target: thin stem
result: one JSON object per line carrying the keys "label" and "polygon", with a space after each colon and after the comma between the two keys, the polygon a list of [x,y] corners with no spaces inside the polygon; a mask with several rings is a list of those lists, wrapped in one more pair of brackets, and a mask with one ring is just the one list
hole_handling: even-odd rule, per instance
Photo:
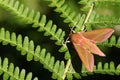
{"label": "thin stem", "polygon": [[85,26],[86,22],[87,23],[91,13],[92,13],[94,5],[93,2],[89,11],[85,20],[82,27],[82,32],[84,30]]}
{"label": "thin stem", "polygon": [[62,79],[65,80],[66,74],[67,73],[69,68],[71,64],[71,60],[70,58],[67,62],[66,67],[64,71],[64,75],[63,75]]}

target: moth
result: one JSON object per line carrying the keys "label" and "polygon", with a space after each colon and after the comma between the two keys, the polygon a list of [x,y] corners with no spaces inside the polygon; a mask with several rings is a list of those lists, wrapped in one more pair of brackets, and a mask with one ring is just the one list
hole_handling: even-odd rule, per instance
{"label": "moth", "polygon": [[70,38],[73,45],[75,49],[78,54],[78,55],[86,69],[87,69],[87,71],[91,72],[93,71],[94,63],[94,58],[93,54],[95,54],[101,56],[105,56],[105,54],[97,47],[96,43],[100,43],[105,41],[106,40],[111,36],[114,31],[112,28],[101,28],[99,29],[93,30],[86,32],[82,32],[74,33],[70,34]]}

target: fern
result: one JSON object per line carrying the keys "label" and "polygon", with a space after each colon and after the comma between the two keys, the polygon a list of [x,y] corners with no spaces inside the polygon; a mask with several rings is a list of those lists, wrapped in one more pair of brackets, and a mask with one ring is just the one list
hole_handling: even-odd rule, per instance
{"label": "fern", "polygon": [[79,4],[83,5],[83,8],[81,8],[81,11],[86,12],[88,12],[90,10],[91,6],[91,4],[94,2],[91,0],[87,1],[89,0],[82,0],[78,2]]}
{"label": "fern", "polygon": [[69,7],[66,3],[65,5],[65,0],[59,0],[61,1],[57,0],[45,0],[50,2],[49,6],[52,7],[56,7],[55,11],[61,13],[61,15],[60,16],[66,19],[64,21],[65,23],[69,23],[71,27],[72,26],[76,26],[77,29],[78,27],[77,31],[83,30],[83,27],[81,27],[84,20],[86,16],[85,15],[77,14],[77,12],[73,12],[71,8],[70,9],[70,5]]}
{"label": "fern", "polygon": [[[52,40],[56,40],[55,44],[60,45],[66,46],[64,45],[66,44],[62,44],[64,41],[65,32],[63,31],[61,30],[63,29],[57,29],[57,26],[54,24],[53,24],[52,20],[48,20],[48,23],[46,20],[46,16],[44,15],[40,15],[40,12],[36,12],[33,10],[31,11],[27,8],[26,8],[21,4],[17,1],[13,0],[1,0],[0,2],[0,6],[6,9],[6,10],[12,12],[10,13],[17,16],[14,17],[19,18],[19,21],[23,23],[23,22],[27,24],[33,24],[33,26],[31,27],[38,28],[38,30],[39,32],[44,31],[45,31],[44,36],[51,36],[50,40],[51,39]],[[68,47],[63,47],[66,48],[63,50],[67,51],[65,49]]]}
{"label": "fern", "polygon": [[[115,68],[114,62],[112,61],[109,63],[104,63],[104,64],[103,66],[102,62],[100,62],[95,66],[94,67],[94,73],[107,74],[112,75],[119,74],[120,72],[119,70],[120,66],[119,68],[120,65],[119,65]],[[87,75],[87,70],[86,72],[84,66],[82,69],[82,73],[85,75]]]}
{"label": "fern", "polygon": [[[111,24],[115,24],[119,24],[119,18],[115,18],[114,16],[111,17],[107,15],[100,15],[93,11],[89,19],[89,22],[85,23],[87,24],[91,24],[95,26],[96,25],[108,25],[106,26],[110,25],[111,27]],[[94,21],[94,22],[93,23],[93,21]],[[112,25],[112,26],[113,26],[114,25]]]}
{"label": "fern", "polygon": [[115,75],[119,75],[120,73],[119,68],[120,70],[120,63],[116,68],[113,61],[109,62],[111,63],[106,63],[102,64],[102,62],[99,62],[96,66],[95,64],[94,69],[92,73],[89,73],[82,64],[82,67],[81,74],[76,73],[71,65],[70,68],[67,74],[68,79],[71,80],[73,79],[73,76],[77,78],[77,79],[81,79],[83,77],[81,76],[87,77],[88,75],[101,74]]}
{"label": "fern", "polygon": [[[52,41],[56,40],[55,44],[62,47],[59,50],[59,52],[64,52],[66,61],[64,60],[55,60],[55,56],[50,56],[53,54],[49,52],[48,52],[46,48],[41,48],[41,46],[39,45],[35,46],[33,40],[29,40],[29,36],[22,37],[24,36],[20,34],[16,36],[16,32],[14,32],[10,33],[10,31],[6,31],[5,28],[1,28],[0,31],[0,41],[4,47],[4,45],[11,45],[11,47],[16,47],[16,50],[20,51],[22,56],[23,55],[27,55],[26,56],[27,61],[37,61],[41,64],[43,64],[43,67],[51,72],[52,72],[52,77],[53,79],[64,80],[66,79],[71,80],[75,78],[78,79],[82,78],[82,76],[86,77],[89,75],[100,74],[119,75],[120,73],[119,69],[120,71],[119,64],[116,68],[115,66],[115,62],[106,63],[104,64],[101,62],[94,66],[94,71],[91,73],[87,72],[83,65],[81,71],[78,71],[81,73],[77,73],[74,69],[73,65],[71,62],[71,56],[68,49],[66,44],[64,42],[64,37],[67,36],[63,30],[57,27],[52,20],[48,20],[45,15],[40,14],[40,12],[37,12],[26,7],[18,1],[16,0],[0,0],[0,7],[10,13],[14,17],[15,17],[18,23],[22,23],[22,25],[28,24],[32,24],[32,28],[37,28],[38,32],[42,32],[45,34],[42,36],[50,36],[50,40]],[[112,16],[101,15],[96,12],[95,9],[102,5],[119,5],[120,0],[81,0],[75,4],[81,7],[76,7],[72,8],[72,4],[69,5],[66,0],[42,0],[45,2],[49,2],[49,7],[55,7],[54,12],[59,13],[60,17],[64,18],[64,23],[67,23],[71,28],[71,26],[75,26],[75,32],[78,32],[86,30],[91,30],[96,28],[105,27],[109,27],[113,28],[113,24],[119,24],[119,18]],[[32,79],[32,75],[31,73],[26,75],[23,69],[21,72],[18,67],[14,68],[13,64],[8,65],[8,62],[6,58],[0,66],[0,73],[3,74],[3,78],[6,79],[14,79],[14,78],[22,80],[22,78],[30,80]],[[107,46],[111,47],[114,46],[118,48],[120,48],[120,38],[113,35],[113,36],[103,43],[97,45]],[[37,78],[34,78],[34,80],[37,80]]]}
{"label": "fern", "polygon": [[0,56],[0,75],[4,74],[3,75],[3,80],[9,80],[7,79],[14,80],[38,80],[38,78],[37,77],[32,79],[32,73],[31,72],[27,74],[26,74],[24,69],[23,69],[20,71],[19,67],[14,67],[14,64],[12,63],[8,64],[8,59],[6,58],[4,58],[3,62]]}
{"label": "fern", "polygon": [[32,61],[30,60],[38,61],[43,64],[45,68],[52,72],[53,72],[53,78],[58,78],[56,77],[62,78],[62,77],[64,74],[64,66],[65,68],[64,63],[63,61],[59,61],[59,60],[55,62],[55,60],[53,56],[50,55],[52,54],[48,52],[47,54],[46,49],[43,48],[42,50],[39,45],[35,47],[34,46],[34,42],[31,40],[30,42],[29,39],[27,36],[24,38],[23,38],[24,40],[22,41],[22,35],[18,34],[20,35],[16,36],[17,35],[13,32],[10,36],[10,32],[9,31],[5,31],[4,28],[1,28],[0,33],[1,37],[0,35],[0,41],[1,41],[3,45],[8,45],[8,43],[12,46],[16,46],[16,49],[19,51],[21,51],[21,55],[27,55],[27,61]]}
{"label": "fern", "polygon": [[[107,5],[105,4],[109,5],[107,4],[111,5],[116,4],[117,5],[118,4],[119,6],[120,1],[118,0],[101,0],[103,1],[99,0],[96,0],[95,3],[97,3],[97,7],[99,5]],[[98,5],[98,3],[99,3],[99,4]]]}
{"label": "fern", "polygon": [[[57,26],[54,24],[53,24],[52,20],[48,20],[48,22],[46,22],[46,16],[44,15],[40,15],[40,12],[36,12],[35,14],[34,10],[31,11],[27,8],[26,8],[17,1],[16,2],[13,0],[1,0],[1,1],[0,5],[4,8],[5,8],[9,11],[11,11],[11,14],[16,15],[15,17],[19,19],[20,22],[25,22],[23,23],[31,24],[33,23],[32,27],[37,28],[38,28],[39,33],[40,32],[44,31],[44,33],[45,31],[44,36],[51,36],[50,39],[52,40],[56,40],[55,44],[57,45],[61,45],[61,49],[60,47],[59,52],[66,52],[65,56],[65,60],[66,59],[70,58],[68,55],[70,55],[67,48],[66,44],[63,43],[64,41],[65,32],[61,29],[57,29]],[[66,56],[67,55],[67,58]]]}

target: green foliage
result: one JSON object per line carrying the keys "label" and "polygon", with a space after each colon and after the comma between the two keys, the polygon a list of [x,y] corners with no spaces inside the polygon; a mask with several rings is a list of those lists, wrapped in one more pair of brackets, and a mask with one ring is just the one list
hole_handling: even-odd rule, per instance
{"label": "green foliage", "polygon": [[[38,80],[38,78],[37,77],[32,79],[32,73],[31,72],[27,74],[26,73],[25,69],[23,69],[20,71],[19,67],[14,67],[14,64],[12,63],[9,64],[8,59],[6,58],[4,58],[3,62],[0,56],[0,75],[4,74],[3,75],[3,80],[9,80],[7,79],[12,80]],[[25,75],[26,75],[26,76],[25,77]]]}
{"label": "green foliage", "polygon": [[83,13],[81,16],[80,12],[78,15],[76,11],[72,11],[72,7],[71,9],[70,6],[65,3],[65,0],[59,0],[61,1],[57,0],[46,0],[50,2],[49,6],[52,7],[56,7],[55,11],[59,13],[61,13],[60,17],[65,18],[64,21],[65,23],[69,23],[70,26],[77,26],[75,27],[79,29],[76,29],[80,31],[82,27],[81,26],[85,18],[85,16]]}
{"label": "green foliage", "polygon": [[9,31],[5,31],[4,28],[1,28],[0,33],[1,36],[0,37],[0,39],[3,45],[8,45],[8,43],[12,46],[16,46],[16,49],[19,51],[21,51],[21,55],[27,55],[26,59],[28,60],[26,61],[32,61],[30,60],[38,61],[44,65],[44,68],[48,69],[48,70],[53,72],[53,76],[55,75],[54,79],[55,78],[60,77],[64,75],[64,62],[62,61],[56,61],[55,63],[55,60],[53,56],[51,56],[51,53],[47,52],[46,53],[46,49],[42,49],[41,50],[40,45],[37,45],[35,48],[34,43],[31,39],[29,42],[29,38],[27,36],[23,38],[23,39],[22,41],[22,37],[21,35],[15,36],[17,35],[13,32],[11,35]]}
{"label": "green foliage", "polygon": [[[50,52],[47,48],[43,48],[44,42],[41,44],[36,46],[34,40],[30,40],[29,36],[22,37],[25,35],[23,34],[19,34],[15,31],[11,33],[11,27],[10,30],[6,30],[6,28],[9,24],[3,26],[6,26],[0,29],[0,38],[1,46],[5,46],[10,44],[10,47],[16,47],[16,50],[20,51],[22,56],[26,55],[26,61],[30,61],[37,62],[43,65],[43,68],[48,70],[52,73],[52,77],[53,79],[64,80],[66,79],[71,80],[75,78],[76,79],[81,79],[83,75],[85,77],[89,76],[87,75],[101,74],[116,75],[120,75],[120,63],[119,65],[118,63],[116,68],[115,65],[116,63],[111,60],[110,64],[106,62],[107,63],[98,62],[98,64],[94,66],[94,71],[90,73],[89,71],[88,73],[83,64],[81,70],[82,71],[76,72],[71,62],[71,56],[70,54],[64,38],[68,36],[69,33],[67,32],[69,27],[74,27],[75,32],[78,32],[86,30],[90,30],[98,28],[102,28],[107,27],[114,28],[114,25],[119,25],[120,23],[119,15],[117,15],[118,17],[115,16],[111,14],[109,15],[102,15],[97,12],[101,6],[112,5],[112,6],[116,5],[120,5],[120,1],[118,0],[81,0],[77,2],[73,0],[69,0],[71,1],[69,2],[66,0],[42,0],[50,9],[47,11],[52,10],[56,12],[55,14],[57,14],[62,18],[63,22],[64,23],[65,23],[69,26],[67,29],[63,27],[59,27],[57,26],[61,26],[62,21],[57,18],[56,20],[61,23],[59,23],[59,25],[54,24],[55,22],[54,20],[50,20],[49,19],[47,15],[42,14],[38,11],[32,10],[29,8],[25,6],[17,0],[0,0],[0,8],[4,10],[8,13],[13,17],[12,19],[14,20],[12,24],[17,23],[17,24],[26,25],[30,27],[34,28],[37,30],[34,32],[38,32],[41,34],[36,39],[41,38],[41,39],[45,38],[49,38],[49,41],[45,40],[45,42],[55,42],[55,45],[50,45],[55,47],[54,51],[56,47],[59,47],[58,52],[55,52],[58,57],[60,56],[56,53],[64,54],[65,61],[62,57],[62,60],[57,59],[57,56],[54,56],[52,52]],[[6,58],[2,61],[0,57],[0,75],[3,76],[3,80],[9,80],[7,79],[14,80],[38,80],[38,78],[32,78],[32,73],[25,74],[25,69],[21,70],[17,67],[14,68],[13,62],[8,65],[9,63],[7,58]],[[120,48],[120,37],[114,34],[106,41],[97,45],[111,47],[115,46],[116,48]],[[51,16],[54,16],[49,13],[47,13]],[[25,27],[21,27],[25,29],[27,28]],[[52,17],[52,19],[56,18]],[[19,26],[15,28],[19,28]],[[32,36],[35,37],[35,35]],[[9,18],[8,21],[9,23]]]}

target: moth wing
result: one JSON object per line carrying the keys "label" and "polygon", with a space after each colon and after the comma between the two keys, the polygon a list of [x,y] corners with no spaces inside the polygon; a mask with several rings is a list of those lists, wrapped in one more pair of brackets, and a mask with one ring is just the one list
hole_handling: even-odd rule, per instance
{"label": "moth wing", "polygon": [[86,38],[92,40],[96,42],[103,42],[109,38],[112,34],[114,31],[113,29],[109,28],[101,28],[99,29],[98,29],[86,32],[80,33]]}
{"label": "moth wing", "polygon": [[[81,43],[83,43],[83,47],[89,51],[93,54],[95,54],[101,56],[105,56],[105,54],[97,47],[95,43],[92,42],[88,39],[83,39],[85,40]],[[80,44],[80,43],[79,42],[79,44]]]}
{"label": "moth wing", "polygon": [[[105,56],[104,53],[97,47],[96,44],[94,43],[95,41],[93,40],[92,42],[91,40],[84,37],[81,33],[76,33],[71,35],[71,40],[75,47],[75,45],[79,45],[80,47],[78,49],[80,49],[82,48],[85,49],[85,51],[89,51],[90,53],[95,54],[100,56]],[[94,42],[93,41],[94,41]]]}
{"label": "moth wing", "polygon": [[73,43],[74,46],[83,64],[88,71],[92,72],[93,71],[94,63],[94,58],[93,54],[92,54],[88,51],[81,47],[80,45],[76,44]]}

